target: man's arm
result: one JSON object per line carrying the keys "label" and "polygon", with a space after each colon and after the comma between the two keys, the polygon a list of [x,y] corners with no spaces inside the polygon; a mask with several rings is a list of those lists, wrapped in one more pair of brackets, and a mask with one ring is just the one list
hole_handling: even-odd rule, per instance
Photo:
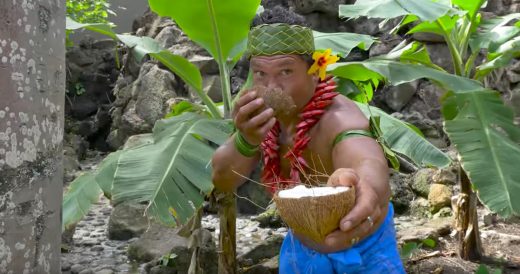
{"label": "man's arm", "polygon": [[[359,181],[355,182],[356,192],[356,203],[350,213],[341,220],[340,225],[340,230],[332,233],[326,238],[326,244],[332,249],[343,249],[348,247],[353,243],[352,239],[360,240],[366,237],[376,229],[385,219],[391,193],[389,183],[389,174],[387,162],[381,147],[373,138],[362,136],[356,136],[344,140],[338,143],[333,147],[332,154],[334,169],[343,168],[350,168],[354,170],[359,177]],[[350,110],[346,116],[346,113],[338,112],[338,118],[342,117],[348,117],[348,122],[343,119],[338,119],[337,121],[339,128],[350,130],[359,129],[368,130],[368,121],[360,110],[356,108],[355,110]],[[368,220],[369,216],[374,221],[372,226]],[[345,182],[346,185],[353,184],[350,182]]]}
{"label": "man's arm", "polygon": [[262,98],[257,98],[256,91],[250,91],[242,95],[236,102],[233,112],[234,123],[238,131],[220,147],[216,151],[212,159],[212,164],[213,172],[212,176],[213,182],[216,188],[221,191],[234,191],[239,185],[245,181],[252,171],[260,158],[260,152],[250,156],[243,155],[237,148],[235,141],[237,134],[242,135],[242,140],[252,146],[258,146],[262,142],[269,131],[275,124],[274,112],[272,108],[267,108]]}
{"label": "man's arm", "polygon": [[213,157],[212,162],[213,173],[212,176],[214,186],[221,191],[234,191],[239,186],[246,181],[247,178],[253,170],[259,159],[260,153],[252,157],[246,157],[239,153],[234,144],[234,135],[217,149]]}

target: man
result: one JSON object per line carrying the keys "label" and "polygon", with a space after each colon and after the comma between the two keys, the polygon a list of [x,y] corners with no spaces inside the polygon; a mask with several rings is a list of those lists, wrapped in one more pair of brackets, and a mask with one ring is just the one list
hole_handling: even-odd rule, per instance
{"label": "man", "polygon": [[[243,175],[249,175],[262,158],[263,168],[262,181],[273,191],[297,183],[309,183],[308,179],[316,175],[337,172],[340,177],[338,185],[356,186],[356,204],[349,214],[341,220],[339,229],[328,235],[324,242],[315,242],[302,235],[296,235],[289,231],[280,251],[280,273],[404,273],[397,249],[392,218],[393,210],[389,201],[390,194],[387,162],[380,146],[368,133],[369,123],[355,103],[342,96],[336,96],[334,82],[324,76],[326,65],[338,60],[327,53],[315,53],[312,30],[298,25],[273,23],[254,27],[249,34],[248,49],[253,86],[262,86],[270,90],[281,89],[293,99],[297,111],[286,116],[275,118],[273,109],[268,108],[255,90],[243,94],[234,105],[233,117],[237,132],[217,150],[213,158],[213,181],[216,188],[222,191],[233,191],[245,181]],[[310,55],[314,62],[310,64]]]}

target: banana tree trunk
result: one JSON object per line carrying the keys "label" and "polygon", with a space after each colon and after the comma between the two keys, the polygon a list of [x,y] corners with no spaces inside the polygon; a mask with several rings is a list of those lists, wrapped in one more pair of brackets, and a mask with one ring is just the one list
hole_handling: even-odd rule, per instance
{"label": "banana tree trunk", "polygon": [[458,243],[459,247],[458,252],[460,257],[465,260],[476,261],[481,259],[483,251],[478,225],[477,204],[477,196],[472,190],[470,181],[465,171],[460,166],[460,176],[459,178],[461,186],[461,192],[455,202],[455,227],[458,232]]}
{"label": "banana tree trunk", "polygon": [[218,193],[214,194],[217,202],[220,221],[219,248],[219,257],[218,274],[233,274],[237,273],[236,252],[236,200],[233,193],[229,192],[230,193]]}

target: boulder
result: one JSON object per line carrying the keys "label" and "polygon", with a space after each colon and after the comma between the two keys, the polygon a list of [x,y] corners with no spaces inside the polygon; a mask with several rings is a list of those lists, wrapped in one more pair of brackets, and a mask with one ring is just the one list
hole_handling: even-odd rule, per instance
{"label": "boulder", "polygon": [[450,206],[451,204],[451,198],[453,195],[452,190],[449,186],[441,184],[433,184],[430,186],[430,190],[428,196],[428,200],[430,207],[431,213],[435,213],[445,206]]}
{"label": "boulder", "polygon": [[149,220],[144,214],[147,205],[134,202],[124,202],[115,206],[112,211],[108,224],[108,238],[112,240],[128,240],[135,237],[138,237],[145,232],[149,225]]}

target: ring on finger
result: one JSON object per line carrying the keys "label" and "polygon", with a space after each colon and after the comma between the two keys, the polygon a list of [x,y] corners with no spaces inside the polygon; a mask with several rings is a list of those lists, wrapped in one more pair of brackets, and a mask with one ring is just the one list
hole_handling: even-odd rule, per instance
{"label": "ring on finger", "polygon": [[368,216],[367,219],[368,222],[371,228],[372,227],[374,226],[374,222],[371,216]]}
{"label": "ring on finger", "polygon": [[355,237],[351,239],[351,245],[354,245],[358,243],[359,241],[359,237]]}

